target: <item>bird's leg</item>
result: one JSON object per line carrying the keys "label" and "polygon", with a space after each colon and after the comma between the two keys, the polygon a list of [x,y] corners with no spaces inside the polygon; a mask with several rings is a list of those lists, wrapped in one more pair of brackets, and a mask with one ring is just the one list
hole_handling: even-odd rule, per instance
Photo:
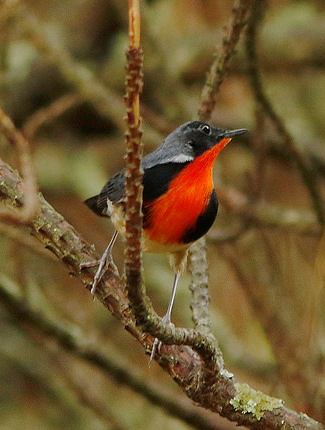
{"label": "bird's leg", "polygon": [[[162,323],[167,326],[169,325],[173,325],[171,322],[171,314],[174,301],[176,293],[178,282],[183,271],[179,270],[175,275],[174,281],[173,283],[172,292],[169,304],[167,310],[166,314],[164,315],[162,319]],[[150,364],[154,357],[157,351],[159,352],[162,342],[157,338],[155,338],[152,349],[150,357],[149,364]]]}
{"label": "bird's leg", "polygon": [[112,257],[111,252],[114,244],[118,235],[118,231],[115,231],[108,245],[101,258],[98,260],[82,263],[80,264],[80,268],[84,268],[93,267],[98,265],[98,268],[94,277],[94,278],[91,290],[91,294],[95,294],[96,289],[98,284],[108,269],[110,264],[112,263]]}

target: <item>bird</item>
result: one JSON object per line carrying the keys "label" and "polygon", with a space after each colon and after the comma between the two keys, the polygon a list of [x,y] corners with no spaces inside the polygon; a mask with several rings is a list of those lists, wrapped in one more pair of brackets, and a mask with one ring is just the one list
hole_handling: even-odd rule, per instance
{"label": "bird", "polygon": [[[215,127],[203,121],[189,121],[179,126],[168,135],[158,148],[144,157],[140,163],[143,170],[143,202],[142,206],[143,220],[142,249],[146,252],[169,254],[171,267],[175,274],[169,304],[162,321],[165,325],[172,324],[171,315],[177,287],[180,278],[185,269],[189,247],[208,232],[215,220],[218,210],[218,200],[213,181],[213,172],[214,162],[224,147],[230,142],[233,137],[243,135],[248,131],[244,128],[231,130]],[[104,185],[99,194],[84,200],[88,207],[98,215],[110,218],[116,229],[100,261],[87,263],[82,266],[99,265],[90,292],[94,294],[111,258],[111,251],[118,235],[125,236],[125,168],[118,172]],[[151,360],[160,346],[155,338],[151,354]]]}

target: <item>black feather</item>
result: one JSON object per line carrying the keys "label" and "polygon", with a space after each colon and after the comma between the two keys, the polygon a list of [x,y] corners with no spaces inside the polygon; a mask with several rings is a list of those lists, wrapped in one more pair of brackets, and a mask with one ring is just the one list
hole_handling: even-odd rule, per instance
{"label": "black feather", "polygon": [[101,216],[105,217],[107,216],[106,212],[107,206],[106,200],[101,203],[99,200],[99,195],[97,195],[92,197],[91,197],[84,201],[85,204],[93,211],[98,215]]}
{"label": "black feather", "polygon": [[184,234],[182,238],[182,243],[191,243],[197,240],[201,237],[206,234],[212,225],[215,220],[217,214],[218,208],[218,201],[215,188],[211,194],[209,203],[204,211],[197,219],[195,225],[188,229]]}
{"label": "black feather", "polygon": [[123,199],[125,194],[125,178],[124,174],[126,169],[123,169],[116,174],[116,175],[112,177],[102,189],[98,197],[98,205],[102,207],[103,206],[107,207],[107,198],[113,203],[117,203]]}

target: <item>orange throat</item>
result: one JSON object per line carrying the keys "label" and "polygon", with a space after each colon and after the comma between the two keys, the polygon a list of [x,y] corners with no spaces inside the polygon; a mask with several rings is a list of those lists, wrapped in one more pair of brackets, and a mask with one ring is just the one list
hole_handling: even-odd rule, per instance
{"label": "orange throat", "polygon": [[213,167],[215,160],[220,152],[227,144],[231,139],[227,138],[222,141],[196,158],[181,171],[170,183],[167,192],[155,200],[150,202],[145,202],[145,208],[149,210],[149,220],[148,225],[144,232],[147,239],[154,242],[164,245],[174,245],[181,244],[185,232],[195,226],[199,216],[205,211],[209,203],[211,195],[214,189],[213,178]]}

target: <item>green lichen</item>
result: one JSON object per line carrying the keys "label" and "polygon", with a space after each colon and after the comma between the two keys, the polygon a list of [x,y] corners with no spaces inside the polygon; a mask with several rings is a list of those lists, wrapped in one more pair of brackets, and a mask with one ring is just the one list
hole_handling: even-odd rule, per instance
{"label": "green lichen", "polygon": [[246,384],[235,383],[235,387],[237,391],[237,394],[230,402],[236,411],[240,411],[244,414],[249,413],[253,414],[259,421],[263,416],[265,411],[271,411],[274,409],[282,407],[284,401],[269,396],[259,391],[254,390]]}

